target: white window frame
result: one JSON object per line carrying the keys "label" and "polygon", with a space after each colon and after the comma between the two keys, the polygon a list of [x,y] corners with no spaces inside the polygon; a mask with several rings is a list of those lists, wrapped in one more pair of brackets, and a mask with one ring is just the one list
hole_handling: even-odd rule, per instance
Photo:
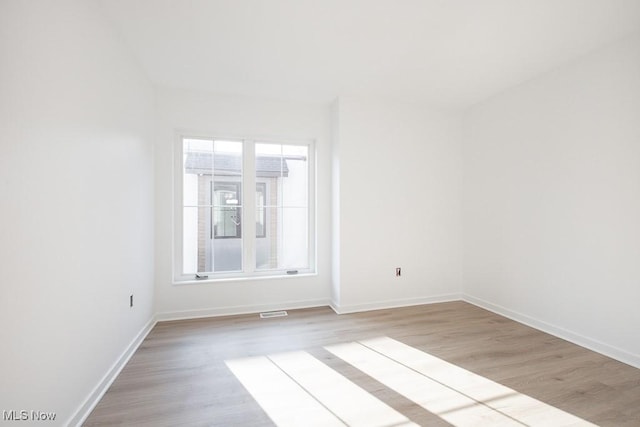
{"label": "white window frame", "polygon": [[[180,132],[176,134],[173,153],[173,202],[174,206],[173,217],[173,284],[180,284],[253,279],[276,277],[280,278],[312,275],[316,275],[316,153],[315,140],[294,140],[286,138],[242,137],[205,132]],[[183,273],[183,166],[183,139],[223,140],[243,142],[242,197],[242,272],[214,272],[202,273],[208,277],[199,279],[193,274]],[[256,187],[255,164],[255,146],[258,143],[300,146],[307,146],[308,152],[308,268],[288,269],[255,270],[256,250],[255,221],[247,218],[247,214],[256,215],[255,191],[246,191]]]}

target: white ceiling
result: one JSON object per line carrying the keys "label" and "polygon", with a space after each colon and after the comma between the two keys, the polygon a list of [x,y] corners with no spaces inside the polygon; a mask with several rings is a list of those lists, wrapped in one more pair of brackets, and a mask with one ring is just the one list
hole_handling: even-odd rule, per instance
{"label": "white ceiling", "polygon": [[379,97],[424,103],[441,108],[464,108],[605,44],[640,30],[640,0],[96,0],[126,41],[153,83],[164,86],[233,94],[314,102],[329,102],[340,95]]}

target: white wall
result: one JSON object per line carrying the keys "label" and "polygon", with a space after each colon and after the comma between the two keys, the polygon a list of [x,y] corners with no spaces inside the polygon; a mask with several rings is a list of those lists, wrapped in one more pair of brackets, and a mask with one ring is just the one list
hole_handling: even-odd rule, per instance
{"label": "white wall", "polygon": [[640,36],[616,43],[487,101],[471,109],[465,117],[464,210],[465,236],[464,289],[473,301],[634,364],[640,367],[640,312],[637,308],[640,292]]}
{"label": "white wall", "polygon": [[[331,236],[330,185],[331,176],[329,107],[322,106],[263,100],[159,88],[157,92],[158,113],[156,159],[156,284],[157,309],[161,318],[168,318],[248,312],[280,308],[328,304],[330,293],[331,260],[330,255]],[[290,277],[286,278],[172,285],[173,178],[172,173],[172,158],[177,130],[181,130],[227,136],[240,136],[316,140],[317,162],[317,275],[309,277]]]}
{"label": "white wall", "polygon": [[[465,118],[464,162],[461,166],[460,121],[456,116],[378,100],[343,98],[329,107],[157,89],[158,116],[154,122],[154,93],[92,3],[79,0],[39,1],[4,0],[0,4],[0,249],[0,395],[1,409],[56,411],[58,426],[72,418],[120,357],[157,312],[166,318],[322,304],[331,299],[340,312],[457,298],[464,270],[464,291],[470,300],[640,366],[640,313],[635,307],[640,299],[640,119],[640,41],[638,37],[611,46],[472,108]],[[317,276],[172,286],[172,151],[176,128],[215,133],[317,140]],[[149,130],[156,127],[155,155]],[[129,309],[128,295],[135,294],[136,307]],[[465,230],[464,266],[462,262],[462,224]],[[393,276],[397,266],[404,270],[401,279]]]}
{"label": "white wall", "polygon": [[[45,1],[1,1],[0,7],[0,212],[0,410],[32,410],[57,412],[55,425],[66,424],[153,315],[153,165],[151,140],[153,91],[90,2],[78,0]],[[129,309],[129,294],[135,294],[135,308]]]}
{"label": "white wall", "polygon": [[340,230],[340,217],[341,213],[340,196],[340,101],[335,99],[331,106],[331,139],[332,143],[331,148],[331,264],[332,268],[331,273],[331,303],[336,310],[341,304],[341,298],[340,291],[341,287],[340,276],[341,271],[340,260],[340,245],[341,239]]}
{"label": "white wall", "polygon": [[[460,122],[456,116],[436,112],[414,106],[371,100],[342,98],[333,106],[335,147],[340,152],[334,159],[334,224],[339,225],[339,232],[334,233],[334,269],[333,304],[342,312],[389,306],[415,304],[459,297],[461,286],[461,149],[459,136]],[[402,267],[402,277],[395,278],[395,267]]]}

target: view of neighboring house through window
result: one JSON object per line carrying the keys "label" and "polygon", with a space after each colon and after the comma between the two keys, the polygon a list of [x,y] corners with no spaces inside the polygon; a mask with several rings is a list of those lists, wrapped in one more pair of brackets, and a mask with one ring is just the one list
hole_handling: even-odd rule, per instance
{"label": "view of neighboring house through window", "polygon": [[242,142],[193,139],[184,139],[184,155],[183,198],[184,203],[183,220],[183,238],[184,272],[242,271],[242,243],[241,239],[242,217]]}
{"label": "view of neighboring house through window", "polygon": [[[181,245],[178,249],[181,275],[194,277],[220,273],[227,276],[259,274],[263,272],[309,271],[311,267],[310,192],[310,144],[295,145],[263,142],[223,140],[203,138],[182,138],[181,211]],[[256,189],[252,194],[243,194],[249,186]]]}

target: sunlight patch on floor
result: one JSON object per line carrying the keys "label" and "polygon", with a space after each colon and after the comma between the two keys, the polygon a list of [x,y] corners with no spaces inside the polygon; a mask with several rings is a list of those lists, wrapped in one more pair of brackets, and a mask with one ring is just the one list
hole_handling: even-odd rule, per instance
{"label": "sunlight patch on floor", "polygon": [[510,426],[522,427],[521,423],[478,403],[474,400],[391,359],[358,343],[350,343],[327,347],[327,350],[359,369],[368,375],[432,413],[437,415],[447,422],[457,426],[471,425]]}
{"label": "sunlight patch on floor", "polygon": [[[417,349],[387,337],[382,337],[356,342],[327,346],[326,350],[391,389],[454,426],[591,426],[595,425],[580,418]],[[302,351],[225,361],[228,367],[277,426],[332,426],[407,427],[416,425],[405,416],[352,382],[310,354]]]}
{"label": "sunlight patch on floor", "polygon": [[[227,365],[250,393],[278,426],[327,425],[374,427],[411,427],[418,426],[403,415],[350,381],[346,378],[306,352],[292,352],[271,355],[267,357],[258,357],[227,361]],[[310,414],[309,408],[316,412]],[[321,413],[322,419],[316,417]]]}
{"label": "sunlight patch on floor", "polygon": [[226,362],[228,367],[254,398],[276,425],[296,427],[303,425],[322,427],[344,426],[345,424],[323,406],[296,383],[266,357],[253,357],[249,358],[231,360]]}
{"label": "sunlight patch on floor", "polygon": [[357,342],[326,347],[327,350],[399,393],[450,423],[457,426],[477,425],[556,426],[594,426],[587,421],[540,401],[424,352],[387,337],[381,337]]}

